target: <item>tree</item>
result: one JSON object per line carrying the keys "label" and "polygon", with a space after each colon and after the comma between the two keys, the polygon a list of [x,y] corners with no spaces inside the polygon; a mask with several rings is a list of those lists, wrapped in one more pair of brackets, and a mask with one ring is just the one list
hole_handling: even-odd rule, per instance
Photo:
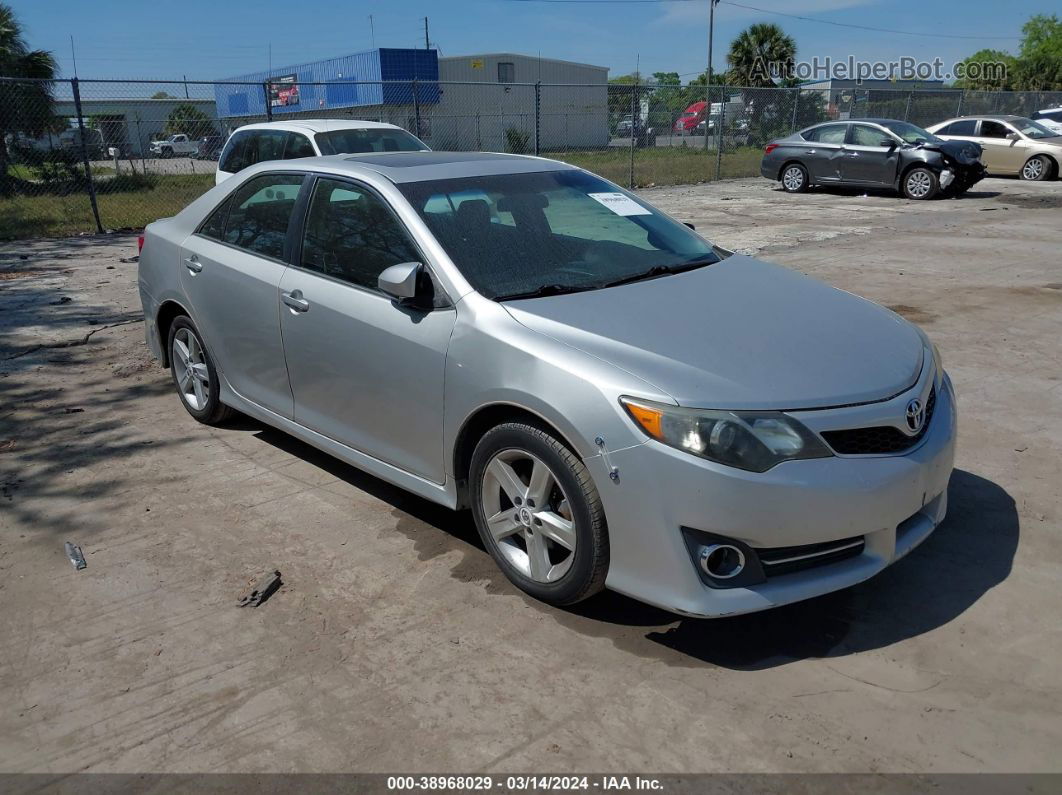
{"label": "tree", "polygon": [[0,3],[0,76],[30,79],[37,82],[0,83],[0,194],[8,195],[13,191],[15,182],[8,173],[10,158],[7,146],[8,134],[23,133],[35,137],[54,125],[54,101],[51,83],[42,81],[54,80],[58,70],[57,64],[50,52],[30,49],[23,36],[21,27],[10,6]]}
{"label": "tree", "polygon": [[172,99],[177,98],[165,91],[159,91],[154,93],[151,97],[151,99]]}
{"label": "tree", "polygon": [[1020,47],[1017,63],[1016,88],[1023,90],[1042,91],[1055,91],[1062,90],[1062,23],[1056,15],[1040,15],[1032,16],[1022,27],[1023,38]]}
{"label": "tree", "polygon": [[185,134],[191,139],[198,139],[215,133],[215,126],[209,117],[193,105],[186,103],[182,103],[174,108],[169,115],[164,128],[164,135]]}
{"label": "tree", "polygon": [[757,23],[741,32],[730,44],[727,59],[730,69],[728,80],[731,84],[750,87],[775,87],[777,78],[787,77],[793,72],[796,52],[795,41],[776,24]]}
{"label": "tree", "polygon": [[[956,87],[971,90],[991,91],[1012,90],[1017,73],[1016,60],[1011,54],[1004,51],[992,49],[981,49],[962,61],[964,77],[954,83]],[[1000,69],[997,65],[1002,65],[1002,74]]]}

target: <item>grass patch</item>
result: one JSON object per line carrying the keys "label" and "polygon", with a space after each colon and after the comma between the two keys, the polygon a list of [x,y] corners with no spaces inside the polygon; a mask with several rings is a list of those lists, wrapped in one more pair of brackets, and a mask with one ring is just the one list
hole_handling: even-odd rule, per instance
{"label": "grass patch", "polygon": [[[105,228],[140,228],[159,218],[173,215],[214,185],[214,174],[158,175],[152,181],[152,185],[126,191],[108,192],[103,186],[97,197],[101,221]],[[71,235],[83,232],[96,232],[88,194],[81,192],[63,196],[54,195],[20,196],[0,199],[0,240],[8,240]]]}
{"label": "grass patch", "polygon": [[[717,174],[717,160],[715,151],[691,147],[661,147],[636,149],[634,157],[634,186],[689,184],[723,178],[758,176],[763,150],[753,147],[744,147],[731,151],[723,151],[721,173]],[[608,150],[557,152],[546,155],[584,168],[621,185],[628,186],[630,178],[630,149],[613,148]]]}

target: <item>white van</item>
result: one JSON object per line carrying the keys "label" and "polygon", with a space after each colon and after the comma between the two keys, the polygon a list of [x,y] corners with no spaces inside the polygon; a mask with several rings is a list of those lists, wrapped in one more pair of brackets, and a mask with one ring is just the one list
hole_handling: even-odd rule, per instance
{"label": "white van", "polygon": [[265,160],[282,160],[325,155],[382,151],[430,151],[429,147],[418,138],[396,125],[368,121],[329,119],[300,119],[246,125],[235,130],[226,143],[219,158],[216,174],[216,184],[245,168]]}

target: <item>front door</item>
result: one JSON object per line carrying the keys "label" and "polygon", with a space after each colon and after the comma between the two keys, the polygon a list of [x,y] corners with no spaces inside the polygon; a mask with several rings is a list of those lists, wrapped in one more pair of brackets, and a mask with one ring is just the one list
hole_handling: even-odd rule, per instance
{"label": "front door", "polygon": [[402,306],[377,289],[377,278],[386,267],[403,262],[426,261],[382,196],[358,182],[321,177],[317,181],[310,200],[297,267],[290,268],[281,281],[281,326],[288,373],[294,398],[294,419],[304,426],[380,460],[439,484],[444,481],[443,440],[443,383],[446,353],[457,312],[440,300],[439,308],[424,310]]}
{"label": "front door", "polygon": [[867,124],[854,124],[850,126],[848,139],[844,147],[844,156],[841,162],[841,176],[843,181],[877,186],[891,185],[895,182],[898,159],[898,142],[891,146],[883,146],[882,141],[892,139],[889,135],[880,129]]}
{"label": "front door", "polygon": [[182,246],[180,272],[183,289],[189,299],[196,324],[214,361],[232,388],[242,397],[290,419],[292,415],[292,403],[280,334],[279,286],[284,273],[288,228],[305,175],[288,173],[262,175],[247,182],[230,196]]}
{"label": "front door", "polygon": [[976,140],[984,148],[982,160],[989,172],[998,174],[1017,173],[1025,162],[1024,141],[1007,139],[1007,135],[1016,132],[1003,122],[984,118],[980,123],[979,135]]}

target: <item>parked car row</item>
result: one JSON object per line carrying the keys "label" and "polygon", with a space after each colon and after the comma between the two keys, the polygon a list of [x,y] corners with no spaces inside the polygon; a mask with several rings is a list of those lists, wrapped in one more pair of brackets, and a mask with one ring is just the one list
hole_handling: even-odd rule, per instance
{"label": "parked car row", "polygon": [[786,192],[803,192],[812,187],[833,184],[896,190],[909,199],[924,200],[940,195],[959,196],[988,174],[1017,176],[1025,180],[1057,179],[1062,158],[1062,136],[1037,121],[1013,115],[984,115],[953,118],[923,129],[907,122],[889,119],[858,119],[824,122],[767,143],[761,163],[761,176],[780,182]]}

